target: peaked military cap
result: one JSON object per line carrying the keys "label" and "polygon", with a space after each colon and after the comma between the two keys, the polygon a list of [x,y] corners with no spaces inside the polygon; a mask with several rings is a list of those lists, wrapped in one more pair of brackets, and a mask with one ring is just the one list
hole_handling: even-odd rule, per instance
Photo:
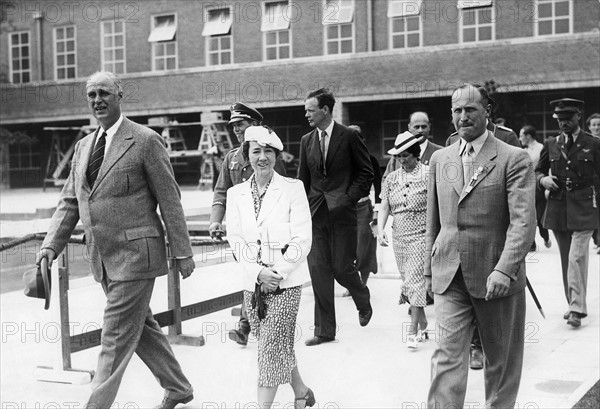
{"label": "peaked military cap", "polygon": [[262,114],[258,111],[256,109],[252,108],[245,104],[240,102],[236,102],[231,105],[230,110],[231,114],[229,124],[231,124],[242,120],[246,120],[262,122],[263,118]]}
{"label": "peaked military cap", "polygon": [[554,107],[553,118],[560,119],[570,118],[573,114],[577,113],[581,113],[583,108],[584,102],[580,100],[568,98],[565,98],[556,100],[550,102],[550,105]]}

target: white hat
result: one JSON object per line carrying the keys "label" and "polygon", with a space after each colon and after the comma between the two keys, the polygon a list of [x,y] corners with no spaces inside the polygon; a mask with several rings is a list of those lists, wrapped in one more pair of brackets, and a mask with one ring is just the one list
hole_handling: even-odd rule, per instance
{"label": "white hat", "polygon": [[420,138],[415,137],[411,132],[405,131],[397,136],[394,145],[392,149],[388,150],[388,154],[393,155],[397,155],[418,142]]}
{"label": "white hat", "polygon": [[262,126],[249,126],[245,131],[244,135],[244,139],[247,143],[253,141],[257,143],[262,146],[269,146],[278,150],[281,151],[283,150],[283,145],[280,139],[275,132],[266,128]]}

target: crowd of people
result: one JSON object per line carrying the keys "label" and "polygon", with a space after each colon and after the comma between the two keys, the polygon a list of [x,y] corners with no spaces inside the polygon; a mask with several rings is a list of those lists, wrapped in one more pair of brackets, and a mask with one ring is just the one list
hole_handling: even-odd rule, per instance
{"label": "crowd of people", "polygon": [[[231,105],[230,123],[241,146],[226,154],[214,193],[209,233],[216,240],[227,238],[235,256],[244,297],[239,325],[228,336],[238,344],[246,345],[251,331],[258,341],[257,402],[262,409],[272,407],[279,385],[290,384],[295,395],[294,408],[312,407],[316,402],[315,392],[303,382],[294,348],[294,331],[304,284],[310,280],[314,297],[314,334],[304,342],[311,347],[334,341],[337,334],[334,291],[335,281],[345,288],[355,304],[359,326],[368,326],[374,312],[367,283],[370,273],[377,273],[376,245],[390,246],[385,226],[392,217],[392,245],[400,278],[399,303],[409,305],[410,322],[405,343],[412,351],[429,338],[425,306],[434,304],[437,338],[432,360],[428,407],[463,407],[467,387],[468,367],[484,370],[486,406],[507,408],[515,406],[523,363],[525,314],[526,254],[534,248],[536,226],[547,248],[553,245],[547,230],[553,231],[561,256],[568,325],[578,328],[587,315],[586,300],[589,239],[598,235],[600,188],[600,114],[593,114],[586,123],[593,136],[580,129],[583,101],[565,98],[551,102],[561,133],[539,142],[534,127],[524,125],[519,134],[490,120],[494,100],[481,85],[463,84],[453,91],[450,110],[456,132],[448,137],[445,148],[429,141],[431,126],[427,112],[411,113],[407,132],[399,134],[388,152],[392,157],[382,176],[377,159],[370,155],[360,128],[344,126],[333,119],[335,96],[327,88],[311,92],[304,101],[305,117],[313,130],[301,137],[298,178],[288,178],[279,156],[285,147],[276,133],[262,124],[263,116],[257,110],[239,101]],[[134,352],[138,354],[166,392],[159,408],[170,409],[193,400],[193,390],[148,305],[156,277],[167,274],[166,235],[179,272],[186,279],[195,269],[178,187],[160,136],[121,114],[123,90],[119,77],[109,72],[97,72],[86,83],[88,106],[100,127],[76,144],[72,168],[37,260],[47,258],[50,264],[62,250],[79,220],[83,223],[94,276],[101,284],[107,297],[97,369],[87,407],[109,407],[114,402],[123,374]],[[374,186],[375,208],[369,196]]]}

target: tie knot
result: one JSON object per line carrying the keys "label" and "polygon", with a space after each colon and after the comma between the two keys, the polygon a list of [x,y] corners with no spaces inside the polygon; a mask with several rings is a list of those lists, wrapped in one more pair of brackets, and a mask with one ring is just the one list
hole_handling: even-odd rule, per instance
{"label": "tie knot", "polygon": [[471,156],[471,155],[474,151],[474,149],[471,143],[469,142],[467,142],[464,146],[463,151],[461,154],[461,156]]}

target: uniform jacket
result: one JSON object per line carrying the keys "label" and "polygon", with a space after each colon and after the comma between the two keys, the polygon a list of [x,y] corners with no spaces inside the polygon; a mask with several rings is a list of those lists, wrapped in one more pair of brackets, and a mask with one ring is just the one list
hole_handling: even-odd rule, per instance
{"label": "uniform jacket", "polygon": [[98,130],[86,136],[76,144],[70,175],[61,193],[58,206],[41,248],[51,248],[58,254],[62,251],[80,218],[84,228],[91,269],[97,281],[102,279],[102,264],[104,264],[109,278],[114,281],[127,281],[151,278],[166,274],[168,270],[163,225],[157,211],[158,205],[167,231],[172,257],[192,257],[192,252],[178,187],[175,181],[168,154],[159,135],[151,130],[124,118],[105,154],[104,160],[93,188],[88,185],[86,171]]}
{"label": "uniform jacket", "polygon": [[[263,267],[256,262],[259,246],[261,249],[261,260],[272,267],[284,278],[280,283],[280,289],[301,285],[308,281],[308,267],[306,259],[311,248],[312,238],[312,226],[310,210],[305,192],[300,181],[280,176],[276,171],[264,197],[258,219],[255,216],[250,180],[235,186],[227,191],[228,203],[226,210],[226,219],[228,223],[227,238],[243,271],[243,288],[253,292],[259,273]],[[285,255],[282,254],[282,249],[286,248]]]}
{"label": "uniform jacket", "polygon": [[326,160],[326,176],[320,165],[320,156],[319,135],[317,129],[301,137],[300,148],[300,163],[297,177],[304,183],[310,206],[313,216],[321,204],[325,202],[332,218],[342,221],[352,222],[356,223],[357,203],[359,199],[369,194],[374,174],[368,151],[358,132],[335,122],[329,144]]}
{"label": "uniform jacket", "polygon": [[[249,179],[254,172],[248,159],[243,154],[243,148],[239,147],[231,150],[227,153],[223,161],[217,182],[214,188],[213,205],[217,205],[226,206],[227,190],[231,187]],[[278,158],[274,168],[280,175],[286,176],[287,174],[282,160]]]}
{"label": "uniform jacket", "polygon": [[[512,129],[502,126],[497,125],[489,121],[486,128],[491,131],[496,138],[510,145],[517,147],[521,147],[518,137]],[[449,146],[455,142],[459,139],[458,132],[454,132],[454,133],[450,135],[446,141],[446,146]]]}
{"label": "uniform jacket", "polygon": [[[550,172],[559,179],[557,183],[560,189],[549,194],[543,221],[544,228],[560,231],[572,230],[592,230],[598,228],[598,199],[594,200],[594,190],[599,193],[598,177],[600,173],[600,140],[580,130],[577,140],[568,153],[565,146],[566,138],[564,134],[549,138],[545,141],[536,170],[536,178],[539,186],[539,181]],[[568,191],[566,184],[568,178],[574,189]],[[568,160],[563,155],[563,151]]]}
{"label": "uniform jacket", "polygon": [[[435,144],[430,141],[428,141],[425,151],[421,153],[420,162],[425,165],[429,165],[430,158],[434,152],[442,148],[442,146]],[[400,168],[399,160],[395,157],[391,157],[389,161],[383,176],[384,179],[392,172]]]}
{"label": "uniform jacket", "polygon": [[480,173],[476,180],[470,179],[473,187],[470,192],[464,189],[462,161],[459,152],[460,143],[456,143],[434,153],[430,162],[430,174],[428,188],[425,275],[432,277],[432,291],[440,295],[445,292],[460,266],[468,292],[475,298],[485,298],[487,278],[495,268],[512,278],[508,296],[524,289],[526,284],[525,267],[525,258],[534,238],[536,225],[535,208],[535,183],[532,163],[526,152],[499,141],[488,132],[488,137],[475,160],[475,169],[480,168]]}

